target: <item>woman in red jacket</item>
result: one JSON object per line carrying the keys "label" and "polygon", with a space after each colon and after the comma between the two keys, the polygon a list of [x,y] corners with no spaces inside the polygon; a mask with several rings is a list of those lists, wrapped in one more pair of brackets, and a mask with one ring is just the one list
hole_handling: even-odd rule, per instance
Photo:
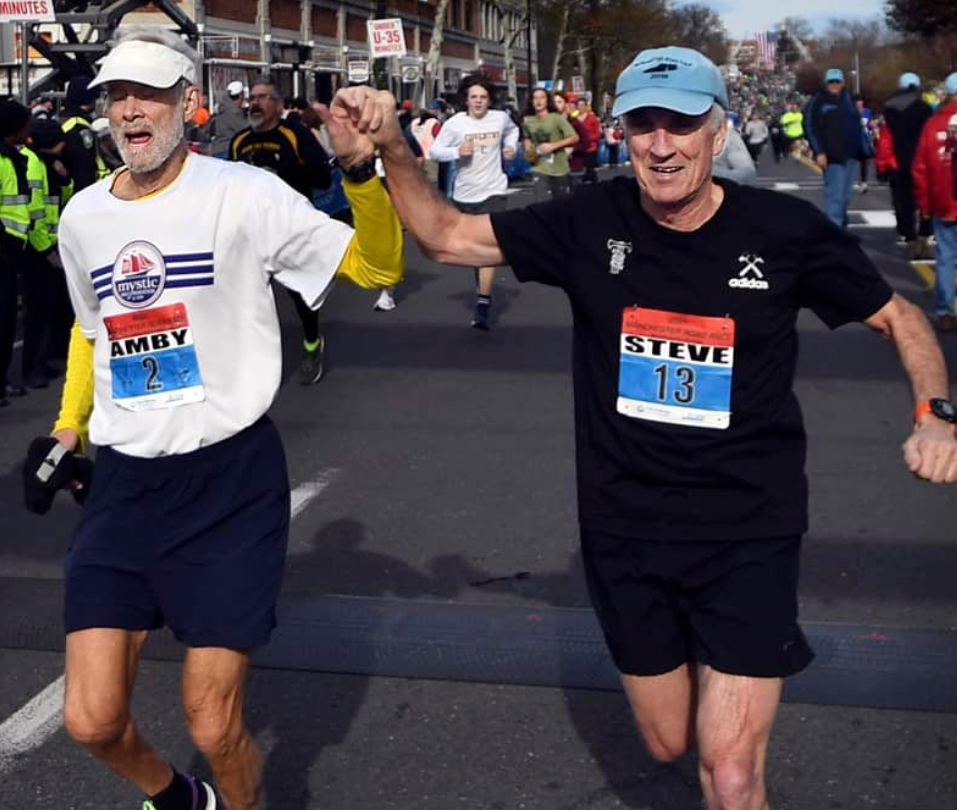
{"label": "woman in red jacket", "polygon": [[957,72],[949,75],[945,81],[946,98],[940,108],[924,125],[913,164],[913,175],[915,198],[921,217],[932,217],[936,243],[935,326],[942,332],[957,332],[957,318],[955,312],[955,277],[957,273]]}

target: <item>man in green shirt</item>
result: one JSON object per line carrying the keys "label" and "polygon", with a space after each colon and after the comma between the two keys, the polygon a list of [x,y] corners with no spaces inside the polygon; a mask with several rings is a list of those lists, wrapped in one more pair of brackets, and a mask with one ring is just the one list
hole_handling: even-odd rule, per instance
{"label": "man in green shirt", "polygon": [[578,136],[565,118],[557,112],[550,94],[542,88],[536,88],[531,95],[523,122],[526,154],[533,159],[533,172],[535,176],[535,191],[536,201],[544,201],[549,193],[553,196],[569,192],[569,163],[565,148],[573,146],[578,140]]}

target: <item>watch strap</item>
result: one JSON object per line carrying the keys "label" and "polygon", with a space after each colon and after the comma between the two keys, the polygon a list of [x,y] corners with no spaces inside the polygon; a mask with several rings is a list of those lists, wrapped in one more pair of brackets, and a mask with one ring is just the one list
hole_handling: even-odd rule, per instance
{"label": "watch strap", "polygon": [[949,400],[936,399],[929,399],[921,402],[916,406],[913,417],[914,422],[917,423],[922,417],[930,414],[944,421],[954,424],[954,418],[948,418],[946,414],[941,413],[939,406],[935,408],[936,403],[941,402],[945,405],[950,405],[951,412],[954,406],[950,404]]}
{"label": "watch strap", "polygon": [[376,168],[376,163],[374,157],[367,160],[347,168],[339,164],[343,177],[352,183],[363,183],[368,181],[377,175]]}

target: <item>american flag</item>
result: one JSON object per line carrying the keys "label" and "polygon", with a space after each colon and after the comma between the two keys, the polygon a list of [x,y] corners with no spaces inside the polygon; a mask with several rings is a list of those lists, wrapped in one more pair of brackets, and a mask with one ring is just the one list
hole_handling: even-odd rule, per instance
{"label": "american flag", "polygon": [[772,68],[775,62],[778,39],[778,32],[765,32],[757,33],[756,38],[758,49],[758,60],[768,66]]}

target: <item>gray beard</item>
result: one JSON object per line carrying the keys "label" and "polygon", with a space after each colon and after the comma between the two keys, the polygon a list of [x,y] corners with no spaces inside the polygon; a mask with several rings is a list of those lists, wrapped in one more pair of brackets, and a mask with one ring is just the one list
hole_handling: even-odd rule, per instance
{"label": "gray beard", "polygon": [[173,125],[166,131],[153,131],[153,143],[147,153],[138,153],[127,148],[127,143],[122,129],[110,127],[120,155],[126,165],[133,174],[147,174],[161,168],[184,139],[185,123],[181,117],[177,117]]}

